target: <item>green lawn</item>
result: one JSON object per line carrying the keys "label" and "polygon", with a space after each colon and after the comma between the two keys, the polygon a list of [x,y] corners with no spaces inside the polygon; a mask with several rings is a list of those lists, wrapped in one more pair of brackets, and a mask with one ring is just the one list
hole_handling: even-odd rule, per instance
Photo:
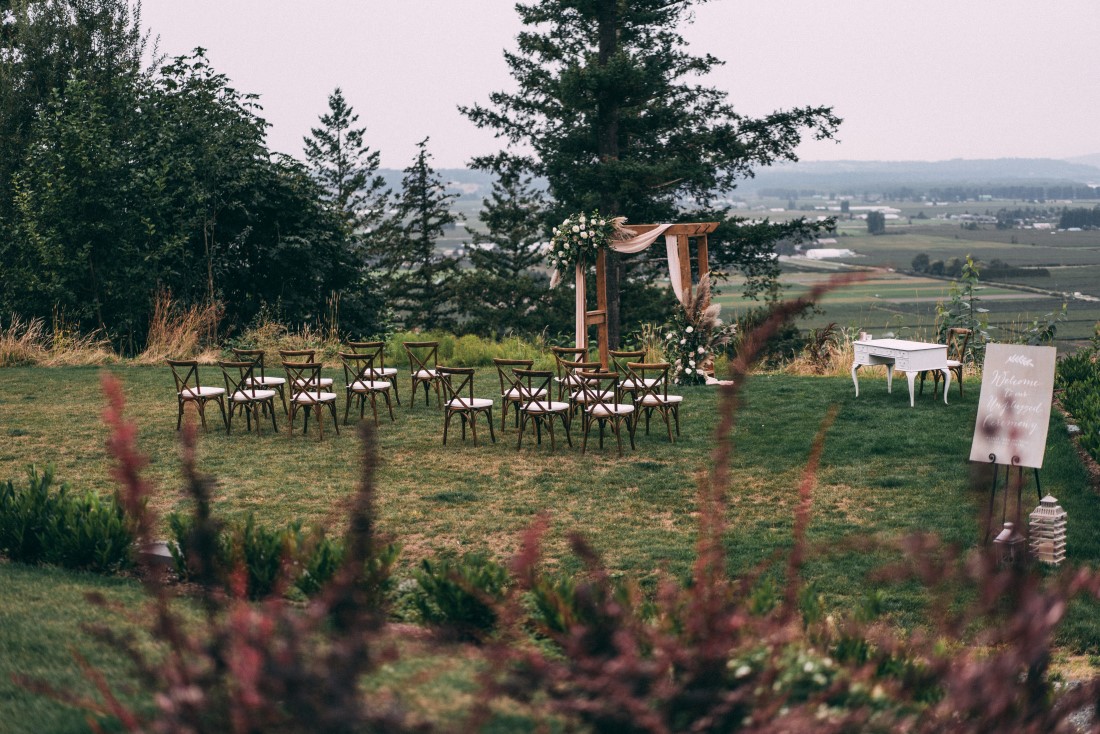
{"label": "green lawn", "polygon": [[[798,481],[815,431],[830,405],[838,405],[839,415],[827,438],[809,534],[813,549],[804,573],[834,610],[851,610],[871,589],[870,571],[896,557],[887,542],[912,531],[932,531],[963,548],[978,543],[987,488],[983,479],[972,488],[968,454],[978,395],[978,383],[968,379],[962,399],[954,388],[948,406],[926,394],[909,409],[904,380],[888,395],[882,373],[864,369],[858,400],[848,379],[757,375],[750,381],[738,422],[729,496],[727,545],[732,573],[749,571],[789,549]],[[664,572],[684,578],[694,555],[696,475],[708,467],[717,396],[712,388],[684,389],[682,440],[670,445],[660,431],[638,437],[638,448],[620,460],[612,444],[581,457],[579,448],[526,445],[517,453],[512,425],[493,444],[456,440],[443,448],[441,413],[420,403],[410,409],[406,381],[396,423],[383,422],[380,432],[382,463],[378,478],[380,528],[403,544],[399,575],[426,556],[483,550],[502,560],[516,547],[517,534],[541,512],[550,512],[553,521],[547,544],[548,564],[569,570],[578,565],[566,551],[566,533],[577,529],[591,539],[615,573],[635,576],[649,589]],[[218,477],[217,511],[231,516],[253,511],[265,523],[284,523],[294,518],[341,529],[343,501],[354,491],[359,455],[354,430],[289,438],[281,421],[279,434],[212,431],[200,436],[200,467]],[[0,478],[22,479],[27,464],[56,462],[58,478],[79,487],[111,492],[97,368],[14,368],[0,371]],[[107,586],[128,604],[138,595],[133,583],[0,564],[2,585],[36,589],[34,599],[20,593],[6,603],[0,637],[6,670],[34,670],[59,683],[73,676],[65,648],[67,638],[78,639],[77,622],[90,613],[79,603],[79,588]],[[175,396],[167,368],[113,367],[126,386],[129,415],[140,423],[140,445],[154,457],[149,471],[160,487],[152,505],[160,512],[183,508],[176,453]],[[1100,562],[1100,506],[1069,443],[1062,419],[1053,417],[1042,487],[1059,498],[1069,513],[1069,555],[1075,562]],[[1100,653],[1100,629],[1093,609],[1077,608],[1061,642],[1070,651]],[[905,585],[884,590],[888,616],[901,624],[920,624],[925,599],[919,590]],[[33,721],[41,705],[0,679],[0,721]],[[30,623],[44,606],[56,610],[60,631]],[[497,393],[495,374],[479,371],[476,393],[489,397]],[[849,546],[851,538],[882,544],[870,549]]]}

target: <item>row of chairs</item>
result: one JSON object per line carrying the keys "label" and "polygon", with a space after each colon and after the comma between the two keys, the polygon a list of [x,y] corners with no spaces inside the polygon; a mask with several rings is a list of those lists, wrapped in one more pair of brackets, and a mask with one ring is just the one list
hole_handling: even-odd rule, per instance
{"label": "row of chairs", "polygon": [[[621,426],[627,427],[633,449],[637,416],[645,414],[647,434],[653,411],[662,415],[671,442],[673,418],[679,435],[679,396],[667,395],[668,364],[640,362],[645,352],[612,352],[615,371],[602,369],[601,363],[570,359],[587,355],[585,349],[553,348],[557,373],[533,369],[533,360],[494,359],[500,380],[501,430],[505,428],[508,412],[514,409],[518,430],[517,449],[529,424],[534,427],[539,443],[544,429],[550,434],[551,447],[555,449],[554,418],[560,418],[571,446],[570,424],[578,411],[583,417],[585,451],[590,427],[597,425],[602,448],[605,426],[614,432],[622,454]],[[205,404],[212,400],[218,404],[228,434],[235,414],[243,413],[250,431],[254,420],[259,431],[262,415],[268,415],[276,432],[275,397],[280,398],[292,432],[297,412],[305,412],[304,430],[308,431],[309,415],[315,410],[320,433],[323,439],[322,412],[327,408],[339,433],[333,379],[322,375],[313,350],[279,350],[286,378],[267,374],[263,350],[233,349],[235,360],[220,362],[225,388],[202,386],[196,361],[170,360],[179,399],[178,430],[186,403],[195,403],[205,429]],[[427,405],[433,388],[444,414],[444,445],[454,416],[460,417],[463,439],[469,426],[477,444],[477,416],[486,415],[491,438],[495,442],[492,414],[493,400],[474,397],[474,369],[446,367],[438,364],[438,342],[406,342],[413,401],[419,386],[423,388]],[[397,369],[385,366],[383,342],[350,342],[348,351],[339,353],[345,379],[345,425],[354,402],[358,404],[360,418],[365,417],[365,403],[370,402],[374,421],[378,422],[377,396],[384,397],[390,418],[394,420],[390,389],[400,405]],[[557,383],[557,401],[551,398],[551,380]]]}

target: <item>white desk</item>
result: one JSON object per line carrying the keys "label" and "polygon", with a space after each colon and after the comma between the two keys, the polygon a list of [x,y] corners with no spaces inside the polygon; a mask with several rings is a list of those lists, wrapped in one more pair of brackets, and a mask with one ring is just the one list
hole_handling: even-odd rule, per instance
{"label": "white desk", "polygon": [[892,392],[892,377],[895,369],[905,372],[907,376],[911,408],[914,404],[914,382],[918,373],[928,370],[934,370],[942,372],[945,378],[944,401],[947,405],[947,394],[951,379],[951,372],[947,364],[947,345],[892,339],[875,339],[854,342],[854,351],[855,355],[851,371],[857,398],[859,394],[857,371],[861,366],[885,365],[887,369],[887,380],[888,392]]}

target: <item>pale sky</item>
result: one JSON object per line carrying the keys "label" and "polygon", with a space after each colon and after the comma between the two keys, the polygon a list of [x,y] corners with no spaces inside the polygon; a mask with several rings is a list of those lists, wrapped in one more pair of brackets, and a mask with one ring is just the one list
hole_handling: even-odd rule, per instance
{"label": "pale sky", "polygon": [[[804,160],[941,160],[955,158],[1040,157],[1064,158],[1100,152],[1100,0],[925,0],[921,3],[884,0],[714,0],[696,9],[696,22],[681,29],[693,54],[709,53],[728,63],[704,81],[727,92],[738,113],[754,116],[793,106],[830,105],[843,120],[838,142],[807,143],[799,151]],[[302,140],[327,107],[327,97],[337,85],[360,116],[370,148],[381,151],[383,167],[403,168],[411,162],[417,142],[428,135],[435,167],[461,167],[474,155],[493,152],[501,145],[458,113],[457,105],[487,102],[490,91],[512,88],[501,51],[512,47],[520,26],[510,0],[144,0],[143,24],[159,37],[160,52],[172,56],[203,45],[216,70],[227,75],[238,90],[259,93],[272,149],[302,157]]]}

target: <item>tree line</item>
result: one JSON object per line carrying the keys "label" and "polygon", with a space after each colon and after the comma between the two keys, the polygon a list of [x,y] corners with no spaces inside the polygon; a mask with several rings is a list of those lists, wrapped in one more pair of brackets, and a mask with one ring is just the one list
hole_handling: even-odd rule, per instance
{"label": "tree line", "polygon": [[[436,246],[444,231],[457,223],[453,200],[431,163],[428,137],[422,139],[397,191],[388,189],[378,172],[380,156],[339,88],[304,143],[302,160],[269,151],[259,96],[239,90],[211,65],[204,50],[149,62],[140,5],[121,0],[14,0],[0,23],[0,208],[0,309],[88,331],[100,330],[125,351],[141,348],[155,295],[170,292],[178,304],[221,304],[227,334],[270,312],[288,324],[319,323],[338,305],[340,329],[351,335],[372,335],[393,328],[446,328],[483,334],[571,331],[573,297],[567,286],[551,291],[540,250],[553,223],[578,210],[626,216],[630,222],[718,220],[722,226],[710,238],[713,269],[743,272],[750,297],[776,292],[775,241],[813,237],[823,225],[803,220],[779,223],[740,220],[714,202],[757,167],[793,159],[802,136],[831,137],[840,123],[829,107],[804,107],[752,119],[736,112],[723,92],[689,81],[722,62],[690,54],[678,30],[697,2],[595,0],[581,6],[564,0],[516,5],[524,25],[516,52],[504,55],[519,91],[495,93],[461,110],[474,124],[496,131],[506,149],[475,158],[471,165],[494,175],[494,185],[480,215],[486,234],[475,234],[465,258],[448,257]],[[609,273],[613,346],[624,324],[665,320],[675,304],[667,288],[656,284],[664,268],[658,258],[611,258]]]}

